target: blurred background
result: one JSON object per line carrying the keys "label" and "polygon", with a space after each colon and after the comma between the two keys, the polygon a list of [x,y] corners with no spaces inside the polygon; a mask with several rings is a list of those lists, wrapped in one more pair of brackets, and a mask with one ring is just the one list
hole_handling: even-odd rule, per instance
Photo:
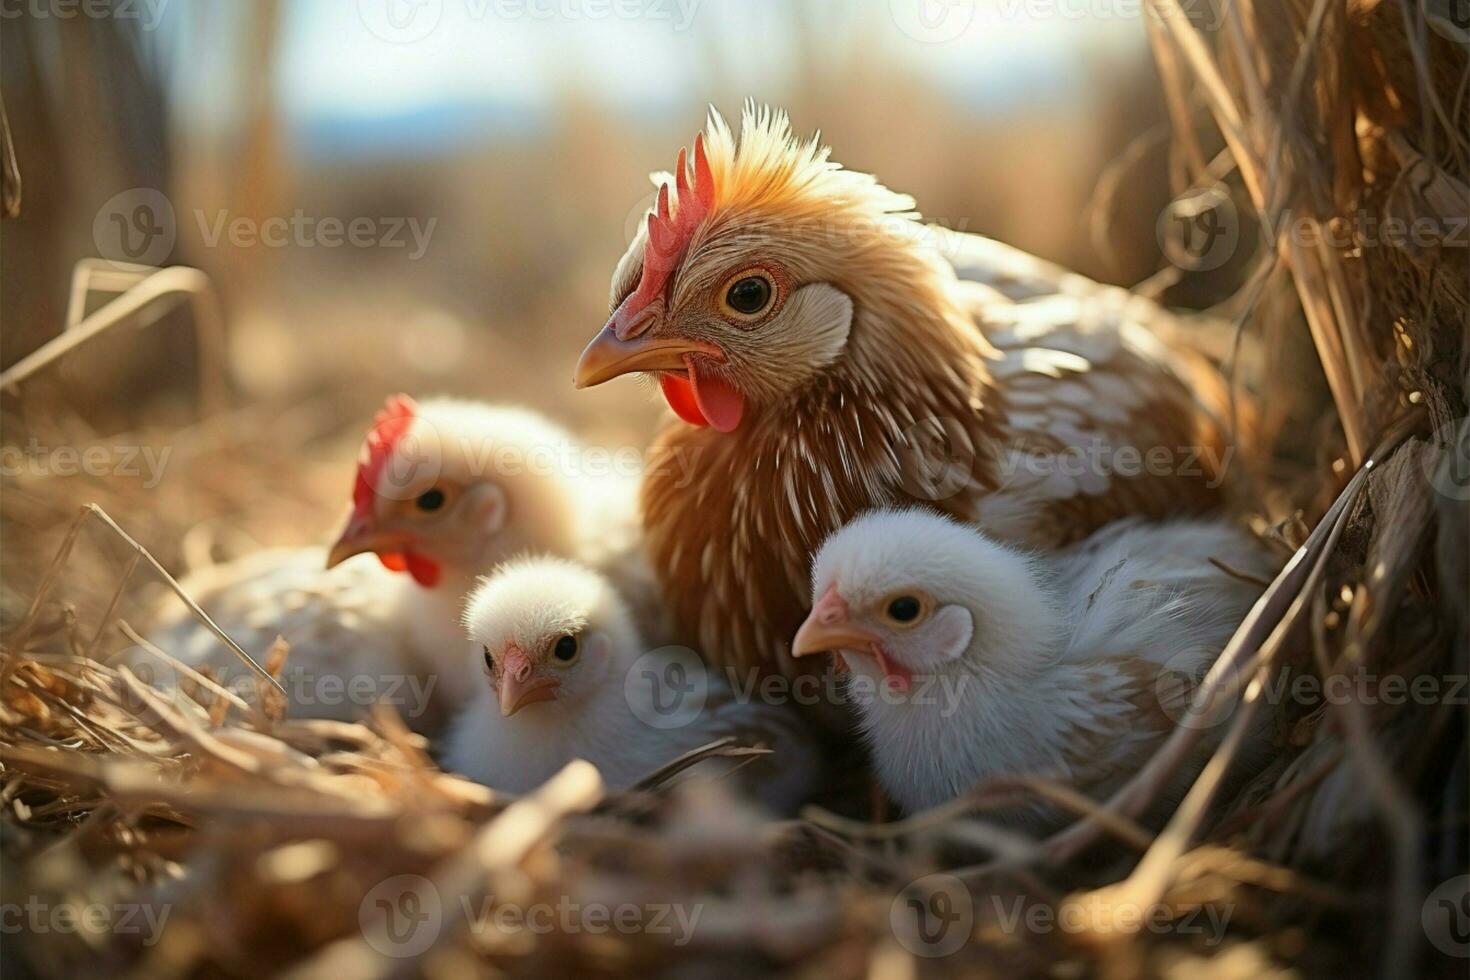
{"label": "blurred background", "polygon": [[[0,82],[24,190],[20,216],[0,223],[0,365],[9,366],[63,331],[73,265],[83,258],[198,267],[211,277],[222,304],[232,411],[203,420],[194,399],[200,368],[193,313],[182,306],[145,330],[125,325],[4,394],[7,560],[33,538],[51,548],[72,502],[98,499],[163,559],[179,558],[185,530],[212,527],[202,550],[321,540],[347,495],[352,457],[371,412],[389,392],[446,393],[533,404],[595,441],[645,446],[662,404],[631,382],[576,393],[569,382],[577,354],[606,317],[609,276],[654,192],[647,173],[668,168],[714,106],[734,118],[746,97],[788,108],[799,134],[820,130],[839,161],[914,195],[928,221],[998,238],[1102,280],[1133,285],[1164,266],[1155,225],[1169,198],[1168,126],[1141,16],[1126,3],[1111,17],[1074,15],[1068,2],[889,0],[384,0],[212,3],[183,0],[24,0],[5,7]],[[157,474],[69,472],[47,456],[62,444],[97,442],[172,453]]]}

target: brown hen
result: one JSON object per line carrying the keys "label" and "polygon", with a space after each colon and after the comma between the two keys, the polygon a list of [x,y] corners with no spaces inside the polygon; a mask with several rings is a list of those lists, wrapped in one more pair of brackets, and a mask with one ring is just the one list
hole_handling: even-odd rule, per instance
{"label": "brown hen", "polygon": [[614,273],[611,319],[582,355],[575,378],[580,388],[635,371],[655,376],[676,415],[656,439],[655,459],[680,454],[686,465],[652,468],[643,481],[642,510],[647,549],[683,635],[716,665],[793,670],[788,644],[807,611],[810,559],[826,537],[865,509],[920,504],[981,525],[998,537],[1030,546],[1059,547],[1120,516],[1198,512],[1216,503],[1227,454],[1217,419],[1219,380],[1201,361],[1165,349],[1153,328],[1171,315],[1122,289],[1099,285],[993,241],[921,224],[910,198],[832,162],[818,140],[795,140],[783,113],[746,106],[739,141],[716,113],[672,178],[661,174],[659,203]]}

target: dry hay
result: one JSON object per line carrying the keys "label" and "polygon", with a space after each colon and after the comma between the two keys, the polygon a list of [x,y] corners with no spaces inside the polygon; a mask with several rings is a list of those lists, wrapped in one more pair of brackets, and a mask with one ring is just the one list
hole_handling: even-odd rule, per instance
{"label": "dry hay", "polygon": [[[1244,734],[1254,711],[1277,710],[1280,753],[1241,786],[1225,779],[1236,740],[1231,735],[1161,832],[1133,822],[1202,732],[1181,727],[1115,799],[1095,802],[1038,778],[991,783],[947,808],[879,826],[818,810],[777,822],[745,809],[717,782],[667,784],[669,771],[628,793],[606,794],[589,767],[574,764],[536,793],[514,801],[437,770],[421,741],[385,710],[361,724],[282,719],[268,679],[243,700],[198,675],[172,700],[92,655],[116,631],[124,587],[103,588],[81,619],[45,562],[32,561],[33,603],[8,617],[0,659],[0,737],[6,902],[169,911],[169,926],[155,944],[135,932],[49,929],[23,937],[24,962],[37,973],[134,971],[154,975],[388,976],[499,971],[532,974],[781,970],[822,976],[996,975],[1161,974],[1208,968],[1220,976],[1369,971],[1406,977],[1454,967],[1426,937],[1424,896],[1467,869],[1467,581],[1470,430],[1466,426],[1470,84],[1465,45],[1432,18],[1450,5],[1352,0],[1240,0],[1196,30],[1201,4],[1154,0],[1148,26],[1176,125],[1178,189],[1219,187],[1265,230],[1256,264],[1229,305],[1246,344],[1305,322],[1331,394],[1331,436],[1306,481],[1262,488],[1262,500],[1302,502],[1273,531],[1300,549],[1196,692],[1196,705],[1229,733]],[[1084,818],[1050,840],[1030,841],[985,822],[984,812],[1021,794],[1041,794]],[[917,905],[969,925],[964,946],[941,957],[906,928]],[[543,930],[515,911],[635,907],[635,928],[595,927],[577,912]],[[1347,696],[1264,704],[1274,681],[1293,676],[1346,681]],[[1295,391],[1300,379],[1269,359],[1259,377],[1235,379],[1266,394]],[[1427,221],[1439,240],[1389,240],[1386,218]],[[1431,682],[1434,697],[1387,698],[1386,678]],[[428,915],[438,942],[422,947],[396,929]],[[132,573],[152,559],[128,545],[122,570]],[[966,883],[968,900],[933,877],[941,869]],[[262,656],[269,674],[290,654],[280,646]],[[1145,928],[1126,914],[1143,908],[1156,916]],[[674,912],[700,915],[686,934]]]}

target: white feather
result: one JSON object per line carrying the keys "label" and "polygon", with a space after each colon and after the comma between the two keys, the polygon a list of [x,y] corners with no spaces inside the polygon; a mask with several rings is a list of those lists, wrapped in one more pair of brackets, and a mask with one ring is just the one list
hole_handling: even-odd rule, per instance
{"label": "white feather", "polygon": [[[856,705],[882,784],[909,811],[932,807],[961,794],[989,776],[1036,774],[1080,782],[1093,794],[1106,793],[1162,739],[1168,725],[1159,715],[1171,676],[1198,677],[1212,663],[1261,590],[1209,561],[1212,557],[1250,576],[1270,577],[1273,564],[1253,537],[1221,520],[1114,523],[1073,548],[1043,558],[997,542],[974,529],[924,511],[870,512],[833,535],[816,556],[812,578],[813,600],[835,586],[854,624],[880,637],[886,655],[914,672],[909,697],[861,697]],[[958,606],[974,616],[974,633],[963,655],[954,663],[932,653],[944,629],[942,612]],[[898,593],[929,596],[938,613],[902,629],[883,617],[883,604]],[[852,651],[842,657],[867,691],[884,682],[877,658]],[[1057,816],[1042,806],[1008,815],[1020,822],[1047,824]],[[1153,725],[1139,723],[1151,707]]]}
{"label": "white feather", "polygon": [[[545,558],[518,560],[501,567],[470,595],[464,621],[476,649],[465,669],[479,672],[477,688],[451,726],[443,755],[445,765],[495,789],[521,794],[535,788],[576,757],[594,763],[609,786],[623,789],[687,751],[727,735],[764,742],[774,753],[747,769],[757,796],[774,809],[788,811],[811,792],[816,778],[817,753],[794,708],[741,700],[712,672],[703,671],[690,652],[669,646],[649,650],[631,611],[609,579],[579,564]],[[562,633],[605,637],[604,661],[585,651],[574,664],[560,669],[544,658],[537,668],[556,674],[561,682],[556,698],[527,705],[508,717],[501,713],[492,675],[484,666],[483,646],[497,653],[510,641],[533,656]],[[697,688],[703,699],[671,714],[654,703],[676,704],[662,685],[674,669]],[[727,763],[700,764],[698,772],[723,771]]]}

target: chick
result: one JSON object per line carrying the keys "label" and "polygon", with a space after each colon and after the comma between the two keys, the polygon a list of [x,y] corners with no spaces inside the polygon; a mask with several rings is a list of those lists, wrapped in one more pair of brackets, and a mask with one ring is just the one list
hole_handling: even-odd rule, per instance
{"label": "chick", "polygon": [[[747,768],[754,795],[773,809],[787,812],[809,793],[817,775],[817,752],[797,711],[789,706],[737,699],[732,690],[682,648],[646,649],[639,625],[622,596],[605,576],[584,566],[555,558],[526,558],[504,564],[469,596],[464,620],[484,682],[450,727],[443,752],[444,765],[493,788],[518,794],[532,790],[576,757],[593,762],[611,788],[626,788],[683,753],[729,734],[770,747],[773,753]],[[717,763],[697,767],[706,773],[728,768]]]}
{"label": "chick", "polygon": [[[1100,798],[1135,771],[1176,724],[1200,722],[1186,715],[1192,686],[1212,664],[1274,570],[1270,559],[1253,537],[1221,520],[1117,521],[1070,549],[1043,555],[1000,544],[973,528],[921,510],[868,512],[833,535],[819,550],[812,573],[813,609],[793,641],[795,656],[831,651],[850,674],[848,687],[886,792],[909,811],[933,808],[992,776],[1034,774],[1062,779]],[[1036,803],[999,818],[1040,831],[1054,825],[1059,814]],[[1256,731],[1248,751],[1264,749],[1265,731]],[[1178,795],[1192,772],[1181,772]]]}
{"label": "chick", "polygon": [[[420,402],[395,394],[375,416],[359,457],[348,519],[332,547],[268,550],[189,575],[182,585],[245,649],[259,654],[279,633],[292,645],[283,680],[293,715],[353,720],[377,701],[389,701],[420,731],[436,730],[478,680],[464,669],[468,647],[459,624],[464,597],[478,577],[508,556],[530,549],[570,557],[609,554],[611,543],[636,526],[631,493],[612,479],[585,473],[579,444],[562,428],[530,410],[443,398]],[[193,666],[212,664],[229,677],[254,681],[213,636],[175,602],[168,602],[151,637],[154,643]],[[138,669],[158,674],[159,662],[136,655]]]}

